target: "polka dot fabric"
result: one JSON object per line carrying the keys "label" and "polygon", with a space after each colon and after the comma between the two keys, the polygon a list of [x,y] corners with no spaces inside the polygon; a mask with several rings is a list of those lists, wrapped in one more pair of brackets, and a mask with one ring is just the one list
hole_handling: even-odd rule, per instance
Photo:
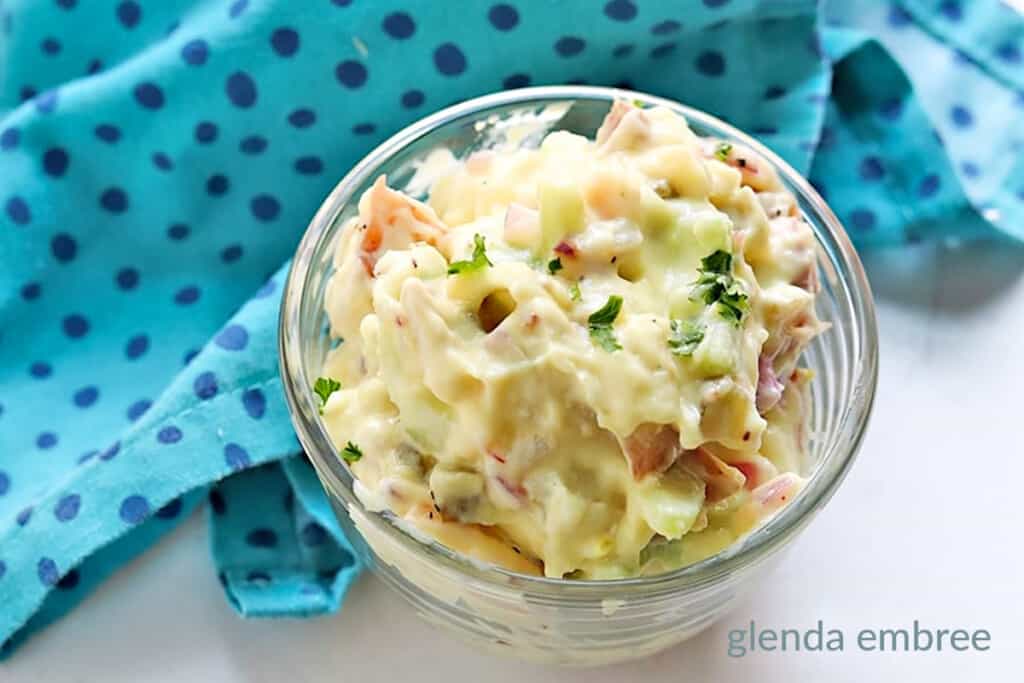
{"label": "polka dot fabric", "polygon": [[905,0],[898,2],[854,1],[825,3],[827,22],[844,28],[831,30],[826,45],[837,66],[833,97],[829,103],[825,128],[811,174],[812,181],[825,188],[830,202],[859,245],[913,242],[940,237],[963,239],[993,235],[992,226],[1017,239],[1024,239],[1024,78],[1020,54],[1024,47],[1024,22],[1011,8],[1000,2]]}
{"label": "polka dot fabric", "polygon": [[[0,95],[0,379],[0,656],[69,609],[116,568],[148,547],[204,500],[209,502],[215,561],[231,603],[244,614],[310,614],[337,609],[357,567],[291,431],[276,370],[276,318],[285,262],[325,194],[362,155],[402,126],[451,103],[506,87],[563,83],[618,85],[660,94],[706,109],[753,133],[815,180],[860,244],[908,242],[949,233],[988,234],[976,208],[1009,233],[1019,229],[1024,190],[1016,148],[1024,86],[1021,82],[1022,23],[986,2],[824,3],[834,23],[820,33],[817,3],[719,0],[680,4],[666,0],[566,0],[556,10],[527,0],[461,2],[455,22],[450,4],[417,0],[217,0],[0,2],[0,61],[7,66]],[[930,51],[920,60],[904,45]]]}
{"label": "polka dot fabric", "polygon": [[[246,472],[244,476],[226,479],[211,490],[211,529],[213,554],[218,566],[218,576],[232,605],[244,616],[271,616],[285,613],[306,615],[329,611],[340,603],[358,568],[353,551],[334,542],[342,533],[326,499],[319,492],[319,485],[311,468],[303,458],[294,458],[281,463],[268,464]],[[249,503],[254,486],[261,491],[260,505],[278,512],[255,520]],[[298,609],[294,598],[296,594],[306,595],[306,604]]]}

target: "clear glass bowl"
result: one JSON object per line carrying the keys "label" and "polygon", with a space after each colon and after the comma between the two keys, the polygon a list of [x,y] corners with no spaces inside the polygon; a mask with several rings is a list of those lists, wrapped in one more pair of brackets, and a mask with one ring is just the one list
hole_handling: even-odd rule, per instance
{"label": "clear glass bowl", "polygon": [[[280,364],[293,424],[342,524],[365,564],[385,583],[407,598],[421,616],[484,649],[530,659],[573,665],[597,665],[647,656],[696,634],[725,613],[833,495],[853,461],[868,422],[877,380],[877,331],[871,292],[860,262],[836,216],[809,184],[783,161],[747,135],[709,115],[671,101],[639,93],[606,88],[566,86],[514,90],[474,99],[451,107],[411,125],[372,151],[334,188],[313,219],[296,252],[284,294],[280,319]],[[359,486],[339,457],[318,414],[317,400],[311,388],[331,344],[323,304],[337,238],[345,221],[356,213],[357,200],[379,174],[386,173],[392,186],[408,190],[418,162],[434,149],[447,148],[460,157],[514,134],[526,144],[537,143],[550,130],[568,130],[592,137],[615,97],[670,107],[684,115],[695,132],[749,145],[773,163],[796,198],[820,245],[818,314],[833,326],[810,345],[802,362],[814,370],[810,480],[802,492],[772,519],[729,549],[696,564],[654,577],[601,581],[584,581],[530,577],[471,560],[406,530],[391,514],[367,511],[353,489]]]}

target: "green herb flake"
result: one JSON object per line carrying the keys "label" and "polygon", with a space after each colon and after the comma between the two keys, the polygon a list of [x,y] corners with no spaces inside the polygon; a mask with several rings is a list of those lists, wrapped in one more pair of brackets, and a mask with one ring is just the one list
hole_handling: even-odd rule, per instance
{"label": "green herb flake", "polygon": [[720,316],[738,327],[749,308],[748,297],[741,284],[732,274],[732,255],[723,250],[718,250],[702,258],[698,278],[691,293],[691,300],[701,300],[708,306],[715,305]]}
{"label": "green herb flake", "polygon": [[321,400],[320,411],[322,413],[328,399],[331,394],[341,389],[341,383],[333,378],[325,377],[319,377],[315,382],[313,387],[314,391]]}
{"label": "green herb flake", "polygon": [[606,351],[613,352],[622,349],[614,334],[612,326],[590,326],[590,335],[593,341],[600,347]]}
{"label": "green herb flake", "polygon": [[702,323],[688,320],[684,321],[673,319],[670,323],[670,334],[668,340],[668,345],[673,354],[680,356],[691,356],[705,336],[705,327]]}
{"label": "green herb flake", "polygon": [[606,351],[613,352],[622,348],[614,335],[613,324],[620,313],[623,301],[622,296],[612,295],[604,305],[588,317],[588,325],[591,338],[599,346]]}
{"label": "green herb flake", "polygon": [[493,266],[486,255],[484,237],[477,233],[474,237],[474,247],[471,259],[452,262],[449,266],[447,273],[450,275],[479,271],[488,266]]}
{"label": "green herb flake", "polygon": [[351,441],[348,441],[345,447],[342,449],[341,454],[342,459],[347,463],[351,464],[360,460],[363,456],[361,449]]}
{"label": "green herb flake", "polygon": [[701,272],[727,275],[731,274],[732,257],[730,253],[720,249],[706,256],[701,259]]}
{"label": "green herb flake", "polygon": [[572,284],[569,289],[570,297],[573,301],[580,301],[582,297],[578,281]]}
{"label": "green herb flake", "polygon": [[718,144],[714,154],[716,158],[723,162],[726,162],[732,150],[732,145],[726,141]]}
{"label": "green herb flake", "polygon": [[548,262],[547,267],[550,274],[554,275],[559,271],[563,269],[563,265],[560,259],[557,257]]}

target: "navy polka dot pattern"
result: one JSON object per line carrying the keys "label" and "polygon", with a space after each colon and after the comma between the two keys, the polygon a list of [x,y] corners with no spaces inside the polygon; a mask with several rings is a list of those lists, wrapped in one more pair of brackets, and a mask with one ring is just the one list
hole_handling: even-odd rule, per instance
{"label": "navy polka dot pattern", "polygon": [[200,298],[200,291],[196,286],[190,285],[182,288],[177,291],[174,296],[174,302],[180,305],[185,306],[193,304]]}
{"label": "navy polka dot pattern", "polygon": [[973,123],[973,115],[969,109],[965,106],[959,104],[952,107],[950,111],[950,116],[952,121],[957,127],[962,128],[970,127]]}
{"label": "navy polka dot pattern", "polygon": [[518,25],[519,21],[519,14],[516,8],[509,4],[501,3],[493,6],[488,12],[488,18],[492,26],[500,31],[510,31]]}
{"label": "navy polka dot pattern", "polygon": [[34,362],[30,367],[30,372],[32,376],[40,379],[48,377],[52,374],[52,368],[48,363],[42,362]]}
{"label": "navy polka dot pattern", "polygon": [[173,425],[169,425],[161,429],[157,434],[157,440],[162,444],[173,444],[179,442],[182,438],[183,434],[179,428]]}
{"label": "navy polka dot pattern", "polygon": [[586,42],[582,38],[574,36],[564,36],[555,41],[554,48],[557,54],[563,57],[571,57],[580,54],[586,48]]}
{"label": "navy polka dot pattern", "polygon": [[170,171],[173,167],[173,162],[167,154],[162,152],[153,153],[152,160],[154,165],[159,169],[163,171]]}
{"label": "navy polka dot pattern", "polygon": [[264,548],[272,548],[276,546],[278,541],[276,533],[269,529],[261,529],[252,530],[246,537],[246,543],[253,547]]}
{"label": "navy polka dot pattern", "polygon": [[220,254],[221,260],[225,263],[232,263],[237,261],[243,256],[243,247],[239,244],[232,244],[223,249]]}
{"label": "navy polka dot pattern", "polygon": [[70,338],[77,339],[85,336],[88,332],[90,328],[89,322],[82,316],[78,314],[72,314],[64,318],[62,325],[65,335]]}
{"label": "navy polka dot pattern", "polygon": [[120,441],[115,441],[115,442],[102,451],[99,455],[100,459],[106,461],[111,459],[115,457],[118,453],[120,449]]}
{"label": "navy polka dot pattern", "polygon": [[61,51],[61,45],[57,40],[51,37],[48,37],[42,41],[41,48],[44,53],[50,55],[55,55]]}
{"label": "navy polka dot pattern", "polygon": [[408,13],[404,12],[395,12],[386,16],[382,23],[383,30],[390,36],[396,39],[402,40],[410,38],[415,32],[415,23]]}
{"label": "navy polka dot pattern", "polygon": [[139,22],[141,18],[142,12],[138,3],[133,0],[125,0],[117,6],[116,11],[117,18],[124,27],[130,29],[135,27]]}
{"label": "navy polka dot pattern", "polygon": [[530,85],[530,79],[528,75],[524,74],[512,74],[504,79],[503,84],[504,88],[510,89],[526,87]]}
{"label": "navy polka dot pattern", "polygon": [[726,68],[725,59],[719,51],[709,50],[701,53],[697,59],[696,66],[699,72],[710,77],[721,77],[725,72]]}
{"label": "navy polka dot pattern", "polygon": [[270,195],[266,194],[261,194],[256,196],[251,200],[250,205],[253,216],[260,221],[271,221],[278,217],[280,210],[280,205],[277,199]]}
{"label": "navy polka dot pattern", "polygon": [[230,18],[235,19],[242,15],[248,7],[248,0],[234,0],[229,9],[228,14]]}
{"label": "navy polka dot pattern", "polygon": [[271,44],[274,51],[281,57],[291,57],[299,50],[299,34],[293,28],[283,27],[275,30],[271,35]]}
{"label": "navy polka dot pattern", "polygon": [[115,278],[116,284],[120,290],[128,291],[136,288],[139,282],[140,276],[137,269],[128,267],[118,270]]}
{"label": "navy polka dot pattern", "polygon": [[267,147],[267,140],[261,136],[257,135],[251,135],[242,139],[239,146],[240,150],[245,154],[250,155],[256,155],[262,153]]}
{"label": "navy polka dot pattern", "polygon": [[246,390],[242,395],[242,401],[245,411],[251,418],[256,419],[262,418],[266,410],[266,398],[262,391],[257,388]]}
{"label": "navy polka dot pattern", "polygon": [[43,157],[43,168],[47,175],[58,178],[64,175],[69,165],[69,157],[67,151],[59,147],[55,147],[47,150]]}
{"label": "navy polka dot pattern", "polygon": [[296,128],[306,128],[312,125],[316,122],[316,114],[311,109],[305,108],[300,108],[291,112],[288,116],[288,122]]}
{"label": "navy polka dot pattern", "polygon": [[411,109],[421,106],[425,100],[425,96],[422,91],[414,89],[404,92],[401,97],[401,103],[403,107]]}
{"label": "navy polka dot pattern", "polygon": [[637,5],[631,0],[611,0],[604,5],[604,14],[613,20],[627,22],[633,20],[637,14]]}
{"label": "navy polka dot pattern", "polygon": [[51,251],[55,259],[59,262],[66,263],[74,260],[77,253],[77,243],[74,238],[65,233],[59,233],[53,237],[51,244]]}
{"label": "navy polka dot pattern", "polygon": [[112,187],[103,191],[99,199],[100,205],[109,212],[115,214],[120,214],[127,210],[129,201],[127,195],[123,189],[116,187]]}
{"label": "navy polka dot pattern", "polygon": [[227,177],[222,174],[214,174],[207,179],[206,184],[206,193],[212,196],[220,196],[226,194],[229,188],[229,181]]}
{"label": "navy polka dot pattern", "polygon": [[176,241],[180,241],[184,239],[188,236],[189,232],[188,226],[180,223],[176,223],[168,227],[167,234],[169,239]]}
{"label": "navy polka dot pattern", "polygon": [[231,324],[226,327],[217,334],[214,339],[215,344],[221,348],[230,351],[239,351],[244,349],[248,342],[249,336],[247,330],[242,325],[236,324]]}
{"label": "navy polka dot pattern", "polygon": [[13,196],[7,200],[5,207],[6,214],[12,222],[18,225],[28,225],[31,221],[31,212],[27,203],[24,199],[18,196]]}
{"label": "navy polka dot pattern", "polygon": [[78,515],[81,505],[81,497],[77,494],[71,494],[63,496],[59,499],[53,513],[58,521],[67,522],[72,520]]}
{"label": "navy polka dot pattern", "polygon": [[917,193],[922,198],[929,198],[934,196],[940,189],[941,180],[937,174],[929,174],[923,178],[918,186]]}
{"label": "navy polka dot pattern", "polygon": [[5,128],[0,134],[0,149],[5,151],[13,149],[17,146],[20,138],[20,134],[17,128]]}
{"label": "navy polka dot pattern", "polygon": [[194,39],[182,45],[181,52],[181,56],[185,63],[192,66],[200,66],[206,63],[209,56],[209,47],[205,40],[201,39]]}
{"label": "navy polka dot pattern", "polygon": [[252,462],[247,451],[242,447],[234,443],[228,443],[224,449],[224,458],[226,463],[234,472],[245,468]]}
{"label": "navy polka dot pattern", "polygon": [[164,104],[164,94],[160,87],[153,83],[149,82],[138,84],[133,91],[134,96],[139,105],[147,109],[154,110],[162,108]]}
{"label": "navy polka dot pattern", "polygon": [[351,89],[359,88],[365,83],[368,77],[368,73],[366,67],[354,60],[345,60],[337,65],[335,72],[337,80],[344,86]]}
{"label": "navy polka dot pattern", "polygon": [[297,172],[304,175],[315,175],[320,173],[323,169],[323,165],[322,160],[314,156],[305,156],[298,159],[294,162],[294,167]]}
{"label": "navy polka dot pattern", "polygon": [[680,30],[681,24],[677,21],[673,19],[669,19],[660,22],[651,27],[651,33],[655,35],[666,35],[674,33]]}
{"label": "navy polka dot pattern", "polygon": [[[421,3],[319,0],[303,3],[237,0],[154,3],[134,1],[9,3],[0,0],[0,27],[18,39],[4,42],[9,108],[0,119],[0,177],[16,179],[0,187],[0,249],[19,256],[4,263],[3,352],[13,396],[0,407],[0,429],[12,430],[13,454],[0,459],[0,535],[5,581],[21,576],[15,606],[26,620],[52,587],[79,595],[97,580],[89,565],[94,549],[129,533],[177,524],[212,481],[224,479],[210,494],[219,569],[234,604],[245,605],[247,590],[277,590],[280,554],[321,559],[308,573],[311,595],[353,559],[342,555],[330,518],[312,515],[308,495],[293,495],[287,482],[309,477],[306,493],[318,491],[310,471],[263,463],[297,451],[273,366],[276,311],[284,274],[266,275],[289,257],[310,215],[345,170],[397,129],[452,102],[499,89],[578,81],[635,88],[677,98],[720,115],[754,134],[812,177],[858,244],[912,241],[938,234],[914,219],[959,207],[988,200],[1006,217],[1019,216],[1024,197],[1024,177],[1003,178],[998,161],[1024,147],[1024,141],[993,133],[1024,108],[1024,95],[997,92],[998,80],[1018,84],[1022,44],[1011,20],[979,23],[977,2],[890,3],[862,20],[864,27],[904,44],[935,43],[913,76],[945,78],[925,112],[899,68],[871,74],[865,93],[850,88],[843,75],[863,70],[863,49],[835,57],[826,26],[819,41],[813,17],[784,16],[766,2],[752,21],[750,3],[711,0],[689,3],[685,12],[666,0],[565,0],[555,13],[545,2],[470,0],[455,22]],[[270,506],[287,520],[252,513],[255,481],[270,491],[259,500],[292,502]],[[986,40],[943,44],[934,36],[990,26]],[[56,540],[48,545],[11,540],[7,528]],[[261,558],[240,570],[230,561],[251,551]],[[857,94],[857,101],[829,98],[830,87]],[[765,53],[779,66],[767,69],[755,60]],[[274,545],[245,543],[273,533]],[[979,86],[981,70],[998,76]],[[888,58],[880,47],[872,70]],[[840,60],[832,70],[818,59]]]}
{"label": "navy polka dot pattern", "polygon": [[59,571],[56,564],[53,559],[45,557],[38,561],[37,568],[37,575],[40,582],[47,587],[55,585],[59,579]]}
{"label": "navy polka dot pattern", "polygon": [[197,142],[201,144],[208,144],[214,142],[217,138],[219,132],[216,124],[208,121],[204,121],[197,124],[194,131],[194,136]]}
{"label": "navy polka dot pattern", "polygon": [[850,213],[850,220],[854,228],[861,230],[868,230],[874,227],[876,220],[875,214],[867,209],[856,209]]}
{"label": "navy polka dot pattern", "polygon": [[126,416],[129,421],[134,422],[143,416],[148,411],[151,406],[151,402],[145,399],[141,399],[131,403],[125,413]]}
{"label": "navy polka dot pattern", "polygon": [[111,124],[99,124],[94,130],[96,137],[105,142],[110,143],[117,142],[121,136],[120,130],[115,126]]}
{"label": "navy polka dot pattern", "polygon": [[214,373],[207,371],[197,376],[193,384],[193,389],[196,396],[203,400],[209,399],[216,395],[218,391],[218,385]]}
{"label": "navy polka dot pattern", "polygon": [[131,495],[122,501],[119,512],[120,517],[125,523],[133,525],[141,523],[150,513],[150,505],[146,498],[140,495]]}
{"label": "navy polka dot pattern", "polygon": [[314,547],[321,545],[327,540],[327,534],[325,529],[316,522],[310,522],[302,528],[301,533],[302,542],[307,546]]}
{"label": "navy polka dot pattern", "polygon": [[456,76],[464,72],[467,67],[467,61],[465,56],[458,46],[449,42],[441,45],[435,49],[433,56],[434,63],[439,73],[445,76]]}
{"label": "navy polka dot pattern", "polygon": [[73,395],[73,401],[75,405],[81,408],[86,408],[92,406],[98,398],[99,393],[97,388],[94,386],[88,386],[76,391]]}
{"label": "navy polka dot pattern", "polygon": [[35,281],[30,283],[27,283],[22,287],[20,292],[23,299],[27,301],[31,301],[37,299],[41,293],[41,285]]}
{"label": "navy polka dot pattern", "polygon": [[236,71],[229,76],[225,85],[225,91],[231,103],[240,108],[247,109],[251,107],[256,103],[257,97],[257,92],[256,85],[252,78],[247,73],[240,71]]}

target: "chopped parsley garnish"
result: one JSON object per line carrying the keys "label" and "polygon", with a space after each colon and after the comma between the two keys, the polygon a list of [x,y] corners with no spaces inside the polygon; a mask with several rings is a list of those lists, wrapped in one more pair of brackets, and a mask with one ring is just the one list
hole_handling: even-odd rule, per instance
{"label": "chopped parsley garnish", "polygon": [[547,266],[549,273],[553,275],[564,268],[560,258],[557,257],[548,262]]}
{"label": "chopped parsley garnish", "polygon": [[701,323],[688,320],[684,321],[673,319],[670,323],[670,334],[668,340],[668,344],[673,354],[681,356],[691,356],[705,336],[705,326]]}
{"label": "chopped parsley garnish", "polygon": [[715,157],[721,161],[726,162],[732,150],[732,144],[725,142],[718,144],[714,153]]}
{"label": "chopped parsley garnish", "polygon": [[614,322],[620,313],[623,301],[622,296],[612,295],[604,305],[588,317],[588,324],[590,335],[596,344],[607,351],[612,352],[622,348],[615,337],[613,327]]}
{"label": "chopped parsley garnish", "polygon": [[345,447],[342,449],[341,454],[342,459],[349,464],[356,462],[362,458],[363,454],[360,448],[351,441],[348,441]]}
{"label": "chopped parsley garnish", "polygon": [[719,315],[738,327],[749,307],[748,297],[740,283],[731,273],[732,255],[723,250],[718,250],[702,259],[698,279],[691,294],[691,299],[702,300],[708,306],[717,304]]}
{"label": "chopped parsley garnish", "polygon": [[493,266],[486,255],[484,237],[477,233],[474,237],[474,248],[471,260],[454,261],[449,265],[447,273],[450,275],[477,271],[489,266]]}
{"label": "chopped parsley garnish", "polygon": [[729,289],[718,299],[718,311],[720,316],[730,322],[736,327],[740,327],[744,315],[749,307],[747,295],[738,289]]}
{"label": "chopped parsley garnish", "polygon": [[333,378],[325,377],[319,377],[315,382],[313,387],[314,391],[319,397],[321,401],[320,410],[321,414],[330,395],[341,388],[341,383]]}
{"label": "chopped parsley garnish", "polygon": [[569,290],[571,299],[574,301],[581,301],[581,293],[578,280],[571,285]]}

